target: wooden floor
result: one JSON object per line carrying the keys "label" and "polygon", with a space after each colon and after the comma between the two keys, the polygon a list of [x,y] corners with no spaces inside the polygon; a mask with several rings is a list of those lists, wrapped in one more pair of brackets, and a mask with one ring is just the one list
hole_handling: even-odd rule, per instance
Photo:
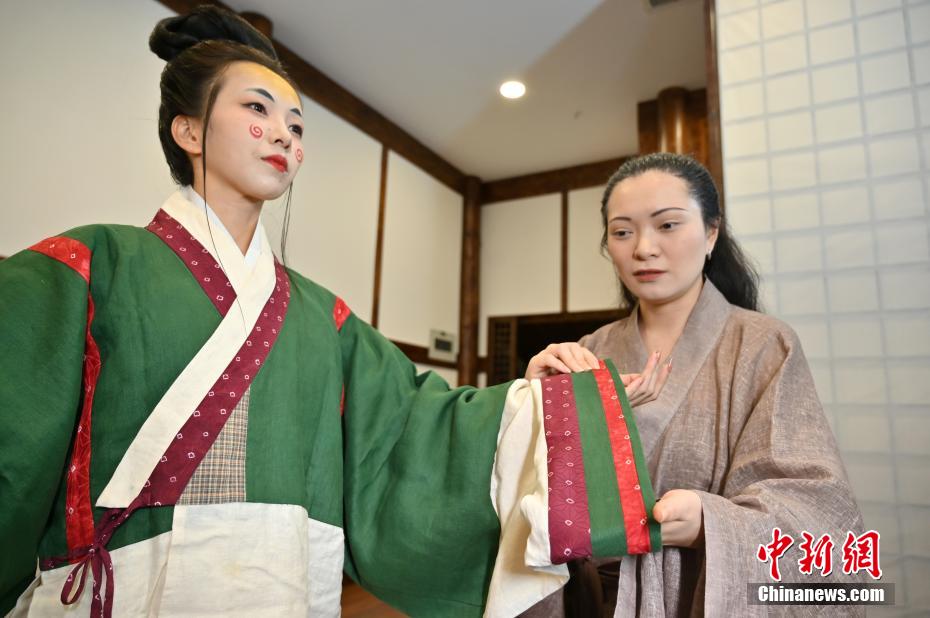
{"label": "wooden floor", "polygon": [[342,598],[342,618],[402,618],[406,615],[386,605],[351,581],[344,584]]}

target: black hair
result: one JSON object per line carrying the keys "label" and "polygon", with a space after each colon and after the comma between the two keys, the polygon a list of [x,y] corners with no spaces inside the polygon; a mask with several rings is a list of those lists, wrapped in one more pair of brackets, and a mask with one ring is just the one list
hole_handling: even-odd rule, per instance
{"label": "black hair", "polygon": [[[160,86],[161,98],[159,110],[158,134],[173,179],[180,185],[192,185],[194,178],[193,167],[189,156],[174,140],[171,127],[175,117],[181,115],[203,119],[202,154],[202,169],[206,177],[206,133],[212,111],[221,83],[222,75],[231,63],[242,61],[258,64],[276,73],[297,90],[278,58],[271,41],[241,17],[227,10],[211,5],[202,5],[185,15],[162,19],[154,28],[149,39],[150,50],[167,62],[161,75]],[[281,244],[282,262],[285,249],[292,188],[288,188]]]}
{"label": "black hair", "polygon": [[[732,236],[720,205],[718,191],[708,170],[691,156],[672,153],[655,153],[628,159],[608,180],[601,204],[601,214],[603,229],[601,244],[602,250],[607,248],[607,204],[614,189],[621,182],[649,171],[660,171],[684,180],[690,194],[700,207],[705,228],[717,228],[718,235],[711,257],[704,262],[703,275],[711,281],[731,304],[755,311],[759,310],[758,295],[759,276],[746,255]],[[631,308],[638,300],[627,287],[620,282],[624,304]]]}

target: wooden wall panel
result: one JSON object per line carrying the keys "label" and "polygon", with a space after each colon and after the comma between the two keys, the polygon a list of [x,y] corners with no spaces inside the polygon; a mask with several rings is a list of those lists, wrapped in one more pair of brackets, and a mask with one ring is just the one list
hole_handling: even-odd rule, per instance
{"label": "wooden wall panel", "polygon": [[[679,152],[692,155],[706,166],[710,160],[708,125],[707,89],[699,89],[690,91],[680,88],[668,88],[659,93],[656,99],[640,102],[637,111],[640,154],[656,152]],[[676,140],[671,137],[677,131],[680,139]]]}
{"label": "wooden wall panel", "polygon": [[498,180],[484,183],[481,190],[481,198],[483,204],[524,198],[601,185],[605,183],[607,179],[629,156],[623,156],[607,160]]}
{"label": "wooden wall panel", "polygon": [[476,384],[478,371],[478,340],[480,309],[480,262],[481,240],[481,205],[480,200],[481,182],[477,177],[469,177],[466,181],[463,199],[463,207],[460,290],[459,357],[458,384]]}

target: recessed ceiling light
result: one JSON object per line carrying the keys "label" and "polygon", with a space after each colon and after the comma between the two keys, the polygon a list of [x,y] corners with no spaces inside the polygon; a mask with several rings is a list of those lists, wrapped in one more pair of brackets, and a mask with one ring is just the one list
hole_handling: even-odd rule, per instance
{"label": "recessed ceiling light", "polygon": [[499,90],[500,94],[506,98],[513,99],[517,99],[523,96],[526,91],[526,87],[522,82],[516,81],[508,81],[501,84]]}

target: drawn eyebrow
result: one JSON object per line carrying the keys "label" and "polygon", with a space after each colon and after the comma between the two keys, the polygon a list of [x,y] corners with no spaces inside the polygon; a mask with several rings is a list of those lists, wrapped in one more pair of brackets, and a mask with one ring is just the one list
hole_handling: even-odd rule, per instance
{"label": "drawn eyebrow", "polygon": [[[262,88],[249,88],[248,91],[256,92],[257,93],[275,103],[274,97],[266,90]],[[302,113],[299,108],[290,108],[290,112],[294,113],[298,116],[302,118]]]}
{"label": "drawn eyebrow", "polygon": [[275,102],[274,97],[266,90],[262,88],[250,88],[246,90],[255,92],[268,99],[273,102]]}

